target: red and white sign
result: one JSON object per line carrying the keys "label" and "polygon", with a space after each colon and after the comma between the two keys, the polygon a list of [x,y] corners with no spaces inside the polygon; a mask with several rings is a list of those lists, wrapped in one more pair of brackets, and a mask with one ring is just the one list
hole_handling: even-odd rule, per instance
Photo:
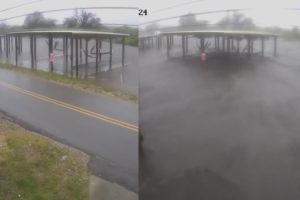
{"label": "red and white sign", "polygon": [[54,53],[52,51],[50,54],[50,62],[53,63],[54,61]]}
{"label": "red and white sign", "polygon": [[206,54],[207,53],[203,52],[200,54],[200,58],[201,62],[205,62],[207,58]]}

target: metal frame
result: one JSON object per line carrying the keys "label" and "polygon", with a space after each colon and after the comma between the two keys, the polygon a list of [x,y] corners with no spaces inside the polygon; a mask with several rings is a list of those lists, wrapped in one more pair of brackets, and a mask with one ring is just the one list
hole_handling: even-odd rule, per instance
{"label": "metal frame", "polygon": [[[122,52],[122,67],[125,66],[125,37],[130,36],[127,34],[107,32],[85,31],[26,31],[22,32],[16,32],[8,33],[4,35],[0,35],[0,54],[5,50],[6,56],[6,61],[7,63],[11,51],[15,50],[15,62],[18,67],[18,55],[20,55],[23,47],[22,36],[29,36],[30,40],[30,51],[31,67],[32,69],[37,68],[37,43],[36,45],[37,36],[42,37],[42,36],[48,38],[49,43],[49,59],[51,54],[54,50],[53,45],[53,40],[55,37],[59,37],[63,39],[63,54],[66,58],[67,63],[70,56],[71,66],[71,74],[73,78],[73,69],[75,68],[75,73],[77,79],[79,76],[79,58],[82,65],[82,52],[81,50],[83,46],[82,39],[85,39],[86,43],[85,47],[86,49],[86,55],[85,64],[88,65],[88,40],[95,38],[96,42],[96,74],[99,70],[99,60],[101,63],[101,54],[107,54],[99,51],[99,46],[101,49],[102,43],[101,39],[105,39],[105,38],[109,40],[109,52],[106,53],[110,55],[109,56],[109,69],[112,69],[112,59],[113,38],[121,38]],[[53,72],[54,64],[50,62],[50,71]],[[69,49],[69,44],[71,49],[70,51],[70,55],[68,55]],[[3,39],[4,46],[2,49],[2,37]],[[74,58],[75,60],[75,67],[74,64]]]}
{"label": "metal frame", "polygon": [[[264,56],[265,44],[265,40],[269,38],[274,38],[274,46],[273,44],[274,50],[273,55],[277,56],[277,36],[279,35],[265,32],[247,31],[241,31],[219,30],[202,30],[200,31],[185,31],[165,32],[158,35],[148,36],[142,36],[139,38],[141,45],[141,49],[143,50],[152,46],[147,44],[147,42],[155,38],[157,41],[157,47],[161,45],[162,41],[161,43],[158,39],[165,35],[167,45],[166,50],[167,57],[169,58],[174,36],[178,35],[182,37],[182,58],[186,57],[186,54],[188,50],[188,37],[192,35],[200,39],[200,51],[205,53],[205,38],[214,37],[215,41],[215,48],[218,53],[221,49],[223,53],[228,53],[228,54],[233,52],[237,54],[241,54],[240,47],[240,41],[245,38],[247,42],[247,55],[252,56],[254,52],[253,46],[255,41],[260,38],[261,42],[261,56]],[[222,40],[220,45],[220,39]],[[236,48],[235,46],[235,42],[236,40]]]}

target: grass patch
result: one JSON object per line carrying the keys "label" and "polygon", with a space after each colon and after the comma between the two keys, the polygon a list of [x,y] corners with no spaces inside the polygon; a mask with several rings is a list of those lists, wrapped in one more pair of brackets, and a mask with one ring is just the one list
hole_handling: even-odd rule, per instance
{"label": "grass patch", "polygon": [[50,81],[68,86],[70,86],[74,88],[92,92],[97,93],[103,94],[119,98],[123,100],[130,101],[136,103],[138,102],[138,97],[133,95],[125,94],[121,92],[114,89],[103,87],[98,85],[95,81],[91,80],[85,80],[75,79],[67,76],[54,73],[41,71],[37,70],[32,70],[27,68],[21,67],[17,67],[13,65],[0,63],[0,68],[5,69],[16,71],[16,72],[44,79]]}
{"label": "grass patch", "polygon": [[35,200],[48,200],[52,199],[59,200],[88,200],[89,196],[89,183],[90,175],[87,168],[87,157],[82,153],[68,148],[45,137],[34,134],[3,118],[0,115],[0,200],[14,200],[18,199]]}

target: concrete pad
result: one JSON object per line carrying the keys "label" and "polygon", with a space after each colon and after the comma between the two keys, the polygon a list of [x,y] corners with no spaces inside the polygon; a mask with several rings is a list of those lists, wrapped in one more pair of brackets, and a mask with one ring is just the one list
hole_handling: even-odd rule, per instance
{"label": "concrete pad", "polygon": [[92,175],[91,174],[90,191],[90,200],[138,200],[138,195],[135,193],[125,189],[125,188],[117,184],[109,182],[96,176]]}

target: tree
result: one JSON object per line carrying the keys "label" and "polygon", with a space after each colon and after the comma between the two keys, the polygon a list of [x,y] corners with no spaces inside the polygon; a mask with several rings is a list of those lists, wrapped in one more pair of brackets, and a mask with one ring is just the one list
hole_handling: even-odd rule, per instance
{"label": "tree", "polygon": [[243,15],[244,14],[238,13],[234,13],[233,15],[229,15],[225,17],[222,18],[217,24],[220,28],[227,29],[237,29],[242,30],[249,29],[253,29],[255,26],[251,18],[248,18]]}
{"label": "tree", "polygon": [[82,28],[96,28],[100,27],[100,22],[101,22],[100,18],[97,18],[95,14],[91,13],[89,13],[83,10],[81,13],[80,17],[78,18],[80,19],[79,22]]}
{"label": "tree", "polygon": [[193,26],[198,24],[196,18],[194,14],[190,13],[189,13],[185,15],[180,17],[179,20],[179,24],[182,26]]}
{"label": "tree", "polygon": [[52,19],[49,19],[45,18],[41,12],[34,12],[26,17],[24,21],[24,26],[30,28],[51,28],[56,26],[56,20]]}
{"label": "tree", "polygon": [[297,26],[293,26],[291,30],[288,30],[286,31],[289,38],[294,39],[300,39],[300,35],[299,28]]}
{"label": "tree", "polygon": [[[138,36],[139,32],[138,28],[135,27],[135,28],[130,27],[125,25],[122,26],[113,28],[110,29],[113,31],[121,33],[129,34],[129,36],[127,37],[125,37],[125,44],[127,45],[134,46],[138,46]],[[117,39],[118,40],[116,41],[121,43],[122,40],[120,38],[119,40]]]}
{"label": "tree", "polygon": [[4,23],[1,23],[0,26],[0,32],[2,32],[2,33],[7,31],[9,28],[10,27],[6,24]]}
{"label": "tree", "polygon": [[64,26],[68,27],[73,28],[78,26],[78,22],[76,18],[74,17],[68,17],[70,18],[66,18],[63,23],[64,25]]}
{"label": "tree", "polygon": [[196,26],[202,28],[204,28],[208,26],[208,22],[205,20],[201,20],[197,21],[195,14],[189,13],[185,15],[180,17],[179,20],[179,25],[185,27],[191,26],[195,27]]}
{"label": "tree", "polygon": [[198,23],[198,27],[202,27],[203,28],[208,26],[208,21],[204,20],[199,20]]}
{"label": "tree", "polygon": [[83,9],[79,15],[75,12],[74,16],[70,17],[65,19],[63,24],[68,27],[71,28],[99,28],[101,25],[101,19],[97,17],[96,16],[95,14],[87,12],[84,10]]}

